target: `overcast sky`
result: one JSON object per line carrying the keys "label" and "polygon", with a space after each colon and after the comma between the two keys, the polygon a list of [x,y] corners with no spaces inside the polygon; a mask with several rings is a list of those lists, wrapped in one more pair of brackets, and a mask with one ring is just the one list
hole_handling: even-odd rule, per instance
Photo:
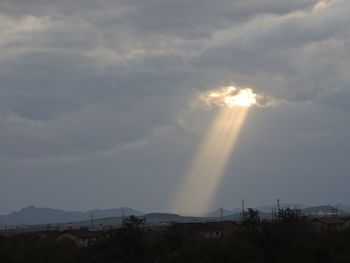
{"label": "overcast sky", "polygon": [[318,204],[350,203],[350,15],[350,1],[344,0],[319,1],[315,0],[118,0],[1,0],[0,5],[0,214],[31,205],[75,210],[127,206],[146,211],[167,211],[167,205],[179,186],[202,138],[213,120],[215,109],[209,110],[193,106],[199,93],[212,88],[232,84],[250,87],[279,101],[277,106],[251,109],[240,135],[237,146],[216,195],[212,208],[233,208],[239,206],[241,198],[245,198],[248,207],[273,203],[277,197],[283,202]]}

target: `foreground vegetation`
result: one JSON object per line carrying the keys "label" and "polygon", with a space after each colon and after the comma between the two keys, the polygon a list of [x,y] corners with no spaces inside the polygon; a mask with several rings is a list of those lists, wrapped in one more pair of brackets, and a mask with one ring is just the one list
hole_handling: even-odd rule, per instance
{"label": "foreground vegetation", "polygon": [[333,262],[350,262],[350,229],[337,230],[332,228],[318,229],[311,227],[307,220],[292,210],[283,210],[276,221],[272,222],[261,221],[257,211],[249,210],[245,215],[242,223],[237,230],[230,232],[218,238],[205,238],[199,233],[188,231],[179,231],[171,228],[167,231],[149,233],[143,229],[137,220],[132,220],[123,228],[116,231],[108,238],[104,239],[92,246],[84,248],[79,248],[72,242],[68,240],[59,241],[52,237],[41,237],[36,234],[27,234],[8,237],[0,237],[0,262],[4,263],[19,262],[37,263],[44,262],[57,262],[62,263],[77,262],[98,263],[121,262],[256,262]]}

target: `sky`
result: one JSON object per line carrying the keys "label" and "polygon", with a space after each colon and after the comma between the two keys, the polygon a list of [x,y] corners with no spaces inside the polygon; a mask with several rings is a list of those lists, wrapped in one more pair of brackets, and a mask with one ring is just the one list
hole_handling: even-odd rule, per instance
{"label": "sky", "polygon": [[250,88],[273,99],[276,103],[269,107],[252,107],[249,111],[223,177],[214,196],[211,209],[222,207],[229,209],[239,206],[243,197],[248,207],[271,204],[278,198],[283,202],[310,204],[349,204],[350,166],[350,0],[298,0],[290,1],[268,0],[77,0],[1,0],[0,5],[0,215],[29,205],[75,210],[127,206],[144,211],[169,211],[170,200],[177,192],[196,151],[215,117],[217,109],[198,106],[198,95],[213,88],[231,85]]}

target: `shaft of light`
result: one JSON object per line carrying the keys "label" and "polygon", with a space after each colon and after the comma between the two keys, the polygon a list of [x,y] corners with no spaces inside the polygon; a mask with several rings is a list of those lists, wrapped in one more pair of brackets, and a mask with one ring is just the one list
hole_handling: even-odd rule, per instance
{"label": "shaft of light", "polygon": [[221,109],[202,143],[196,156],[187,172],[181,187],[174,199],[171,206],[172,211],[177,211],[186,214],[199,214],[205,212],[211,205],[212,201],[221,179],[226,169],[229,158],[234,148],[238,136],[247,114],[249,107],[238,107],[230,108],[226,107]]}

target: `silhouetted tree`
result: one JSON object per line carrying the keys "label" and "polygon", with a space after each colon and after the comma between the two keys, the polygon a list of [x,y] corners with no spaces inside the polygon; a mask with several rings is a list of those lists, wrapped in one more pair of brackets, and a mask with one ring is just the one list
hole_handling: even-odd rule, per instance
{"label": "silhouetted tree", "polygon": [[126,218],[124,223],[125,227],[130,229],[131,228],[137,228],[141,226],[144,222],[145,219],[136,217],[137,216],[131,215],[130,217]]}
{"label": "silhouetted tree", "polygon": [[255,228],[259,225],[261,220],[259,215],[259,211],[255,209],[249,208],[248,207],[247,211],[243,211],[243,219],[242,224],[244,227],[251,228]]}
{"label": "silhouetted tree", "polygon": [[292,209],[288,207],[286,208],[279,209],[278,214],[278,219],[284,223],[299,222],[301,222],[305,220],[305,217],[301,214],[300,210],[296,209]]}

